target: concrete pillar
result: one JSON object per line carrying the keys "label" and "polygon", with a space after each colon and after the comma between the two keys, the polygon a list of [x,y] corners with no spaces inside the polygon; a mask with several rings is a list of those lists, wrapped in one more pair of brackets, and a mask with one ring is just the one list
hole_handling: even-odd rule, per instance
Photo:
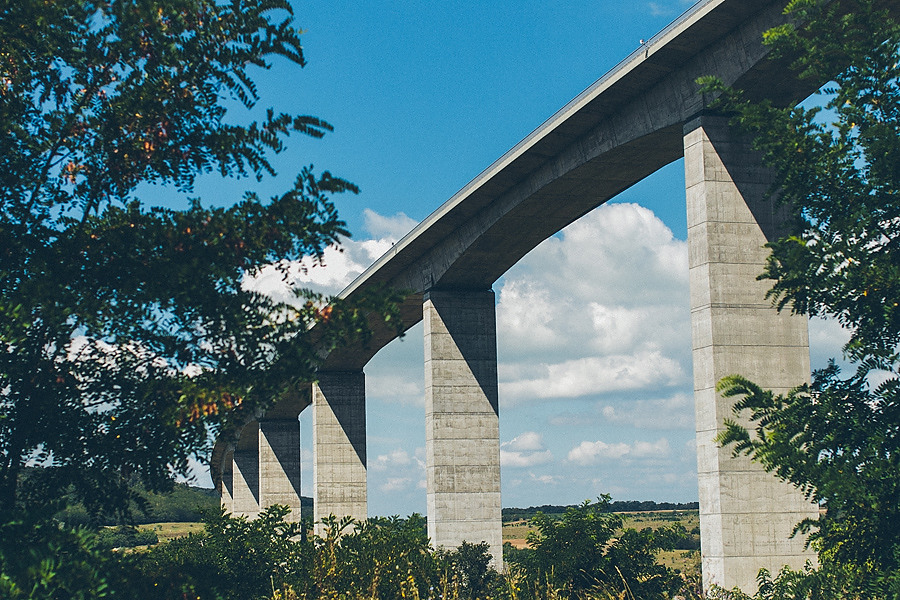
{"label": "concrete pillar", "polygon": [[464,541],[475,543],[488,542],[497,569],[502,568],[502,542],[495,303],[493,291],[461,291],[431,290],[424,296],[426,426],[426,462],[428,534],[435,547],[456,548]]}
{"label": "concrete pillar", "polygon": [[736,136],[722,117],[701,117],[686,125],[684,135],[690,279],[703,580],[705,589],[713,584],[755,593],[757,571],[764,567],[775,573],[785,564],[798,568],[815,555],[803,550],[802,535],[790,540],[791,529],[804,518],[817,516],[817,507],[808,503],[794,487],[775,478],[745,457],[732,458],[731,448],[719,448],[713,440],[727,418],[733,418],[732,402],[717,395],[714,386],[724,375],[740,374],[767,389],[782,392],[810,380],[807,318],[776,311],[764,296],[771,283],[757,280],[769,253],[762,245],[783,233],[784,220],[775,202],[764,198],[772,179],[746,141]]}
{"label": "concrete pillar", "polygon": [[[318,522],[322,517],[333,515],[339,517],[348,516],[364,521],[367,517],[365,379],[363,371],[348,372],[320,372],[313,390],[314,499],[314,519]],[[321,527],[316,525],[317,532],[321,533]]]}
{"label": "concrete pillar", "polygon": [[234,513],[233,490],[233,451],[226,454],[222,466],[222,480],[220,486],[220,494],[221,504],[227,513]]}
{"label": "concrete pillar", "polygon": [[274,504],[286,505],[292,510],[285,520],[295,522],[301,521],[301,499],[300,482],[301,478],[300,459],[300,436],[299,421],[295,419],[259,420],[259,497],[260,509],[264,509]]}
{"label": "concrete pillar", "polygon": [[232,489],[233,507],[233,514],[237,517],[243,516],[252,519],[257,517],[259,512],[259,449],[258,445],[259,425],[254,421],[245,426],[241,434],[239,443],[233,454],[233,485]]}

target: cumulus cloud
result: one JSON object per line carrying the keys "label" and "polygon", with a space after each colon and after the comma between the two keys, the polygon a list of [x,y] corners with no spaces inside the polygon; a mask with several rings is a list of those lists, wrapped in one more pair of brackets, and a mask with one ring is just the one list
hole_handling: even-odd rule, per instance
{"label": "cumulus cloud", "polygon": [[565,412],[554,415],[548,421],[551,425],[558,426],[586,425],[601,426],[613,424],[634,427],[638,429],[663,430],[694,430],[694,400],[692,394],[680,392],[671,396],[660,398],[621,398],[614,401],[602,401],[595,404],[593,409],[577,412]]}
{"label": "cumulus cloud", "polygon": [[605,204],[538,246],[506,274],[498,295],[497,312],[501,401],[507,405],[534,399],[587,397],[626,390],[646,390],[685,384],[689,381],[690,364],[687,247],[649,210],[636,204]]}
{"label": "cumulus cloud", "polygon": [[[540,398],[569,398],[620,391],[675,385],[685,380],[685,373],[679,362],[663,355],[658,351],[644,351],[633,355],[589,356],[554,364],[545,364],[529,368],[528,371],[537,371],[537,376],[524,376],[512,381],[501,382],[500,390],[508,402]],[[512,370],[501,365],[501,373],[510,374]]]}
{"label": "cumulus cloud", "polygon": [[516,451],[510,451],[500,448],[500,463],[502,467],[531,467],[551,462],[553,458],[552,453],[548,450],[528,453]]}
{"label": "cumulus cloud", "polygon": [[298,261],[283,262],[278,265],[266,266],[253,275],[248,274],[242,284],[245,289],[263,293],[281,301],[291,301],[293,297],[292,288],[298,286],[319,293],[330,295],[338,293],[358,276],[376,260],[389,250],[392,245],[417,223],[401,212],[388,218],[366,208],[364,212],[365,226],[371,238],[360,241],[344,239],[339,247],[326,247],[321,263],[308,258]]}
{"label": "cumulus cloud", "polygon": [[513,451],[539,451],[544,449],[543,435],[539,433],[531,431],[526,431],[507,442],[504,442],[501,446]]}
{"label": "cumulus cloud", "polygon": [[400,212],[392,216],[383,216],[370,209],[366,208],[363,212],[365,228],[371,236],[377,239],[385,239],[393,241],[399,240],[409,232],[417,225],[417,221]]}
{"label": "cumulus cloud", "polygon": [[412,479],[405,477],[400,477],[396,478],[388,478],[386,482],[379,487],[380,491],[387,492],[402,491],[409,487]]}
{"label": "cumulus cloud", "polygon": [[631,458],[640,459],[657,459],[668,458],[671,454],[671,448],[667,438],[660,438],[654,442],[636,441],[632,444],[620,442],[616,443],[608,443],[601,441],[583,441],[577,446],[570,450],[567,456],[568,461],[584,466],[597,464],[605,460],[611,460]]}
{"label": "cumulus cloud", "polygon": [[544,448],[543,436],[537,432],[527,431],[507,442],[502,443],[500,447],[500,461],[502,467],[531,467],[551,462],[553,458],[552,453]]}
{"label": "cumulus cloud", "polygon": [[386,454],[379,455],[375,460],[369,463],[369,468],[376,471],[383,471],[393,467],[405,467],[413,464],[413,460],[406,450],[398,448]]}
{"label": "cumulus cloud", "polygon": [[529,476],[531,481],[544,484],[552,485],[556,485],[560,483],[562,479],[561,477],[547,474],[541,475],[537,475],[533,473],[529,472]]}
{"label": "cumulus cloud", "polygon": [[410,377],[408,372],[392,373],[388,372],[367,377],[366,386],[367,395],[371,397],[377,397],[389,402],[407,405],[424,406],[424,391],[422,378],[418,376],[414,378]]}
{"label": "cumulus cloud", "polygon": [[567,458],[569,461],[584,465],[593,464],[602,459],[614,459],[621,458],[630,452],[630,446],[625,443],[617,443],[609,444],[602,441],[582,441],[579,445],[569,451]]}

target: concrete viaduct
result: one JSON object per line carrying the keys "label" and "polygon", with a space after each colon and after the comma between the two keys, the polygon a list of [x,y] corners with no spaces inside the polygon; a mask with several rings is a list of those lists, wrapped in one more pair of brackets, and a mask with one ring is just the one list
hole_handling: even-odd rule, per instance
{"label": "concrete viaduct", "polygon": [[[435,546],[455,547],[464,541],[489,543],[498,566],[502,560],[497,361],[493,282],[539,243],[656,170],[684,156],[685,163],[698,467],[704,587],[715,584],[753,591],[758,568],[800,567],[811,556],[790,533],[796,523],[818,512],[796,490],[712,442],[731,413],[730,404],[714,393],[718,379],[737,372],[768,388],[781,392],[810,379],[807,319],[776,312],[764,298],[768,284],[756,281],[768,252],[761,246],[782,231],[778,211],[764,196],[771,179],[745,141],[733,134],[724,118],[711,114],[695,80],[702,75],[715,75],[753,97],[767,97],[780,104],[807,96],[822,82],[797,82],[785,65],[767,59],[761,33],[783,21],[783,0],[709,0],[699,3],[643,45],[489,167],[422,222],[341,293],[349,299],[378,284],[411,291],[402,305],[404,328],[424,319],[428,533]],[[218,440],[211,465],[226,507],[237,515],[253,516],[271,503],[287,504],[299,516],[299,412],[311,403],[313,414],[315,519],[331,514],[367,517],[365,382],[363,368],[376,352],[395,337],[397,332],[380,327],[366,346],[339,349],[326,357],[311,388],[245,425],[237,441]]]}

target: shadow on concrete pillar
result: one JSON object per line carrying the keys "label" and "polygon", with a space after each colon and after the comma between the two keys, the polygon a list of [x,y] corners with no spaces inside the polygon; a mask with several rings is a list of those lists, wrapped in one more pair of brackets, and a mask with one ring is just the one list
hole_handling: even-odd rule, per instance
{"label": "shadow on concrete pillar", "polygon": [[798,568],[815,555],[803,549],[803,536],[791,539],[792,528],[804,518],[817,516],[817,507],[807,502],[797,488],[782,482],[745,457],[732,458],[731,449],[720,449],[712,439],[724,428],[724,419],[733,417],[732,402],[715,393],[716,382],[726,376],[739,373],[765,388],[781,393],[810,380],[807,318],[776,311],[764,296],[772,284],[756,280],[770,251],[762,245],[787,231],[785,215],[774,200],[765,198],[773,179],[747,141],[735,135],[724,117],[702,116],[686,125],[684,135],[694,376],[703,579],[707,590],[713,583],[729,589],[735,586],[752,595],[756,589],[756,574],[761,567],[776,572],[785,564]]}
{"label": "shadow on concrete pillar", "polygon": [[[367,518],[365,379],[363,371],[344,372],[320,372],[313,390],[314,501],[314,519],[318,523],[323,517],[333,515],[339,518],[349,516],[361,521]],[[316,532],[322,534],[322,527],[316,524]]]}
{"label": "shadow on concrete pillar", "polygon": [[435,547],[456,548],[464,541],[489,544],[495,567],[502,570],[502,538],[499,443],[497,361],[495,303],[493,291],[431,290],[424,295],[424,308],[426,423],[426,465],[428,534]]}
{"label": "shadow on concrete pillar", "polygon": [[301,521],[301,502],[300,431],[298,418],[291,419],[260,419],[259,424],[259,492],[260,510],[275,504],[283,505],[291,508],[291,513],[285,517],[287,521],[296,522]]}
{"label": "shadow on concrete pillar", "polygon": [[225,454],[222,470],[222,480],[220,488],[220,494],[221,504],[227,513],[234,513],[233,488],[233,473],[234,469],[233,460],[233,450]]}
{"label": "shadow on concrete pillar", "polygon": [[254,421],[243,427],[238,444],[233,452],[233,477],[232,492],[233,514],[238,517],[243,516],[251,519],[257,517],[259,512],[259,450],[258,446],[259,426],[258,422]]}

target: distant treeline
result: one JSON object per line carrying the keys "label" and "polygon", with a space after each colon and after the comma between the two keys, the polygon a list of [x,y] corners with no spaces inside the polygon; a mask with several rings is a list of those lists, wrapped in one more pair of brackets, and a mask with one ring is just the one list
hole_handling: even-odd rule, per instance
{"label": "distant treeline", "polygon": [[[698,510],[699,506],[698,502],[678,503],[647,501],[612,501],[609,508],[610,512],[642,512],[672,510]],[[549,515],[564,513],[566,509],[577,505],[543,505],[524,508],[502,508],[502,521],[514,521],[529,519],[539,512]]]}

